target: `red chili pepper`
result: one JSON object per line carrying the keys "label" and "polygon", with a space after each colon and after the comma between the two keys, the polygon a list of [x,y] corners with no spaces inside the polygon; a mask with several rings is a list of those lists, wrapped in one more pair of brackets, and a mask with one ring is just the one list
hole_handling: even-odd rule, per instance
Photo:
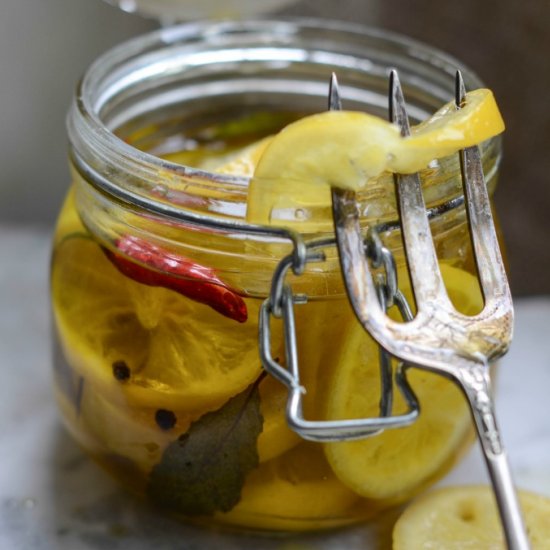
{"label": "red chili pepper", "polygon": [[242,323],[246,321],[248,316],[246,304],[243,299],[220,280],[213,269],[197,264],[186,258],[173,253],[135,236],[129,236],[118,239],[114,244],[122,256],[106,248],[103,249],[107,257],[122,274],[137,282],[150,286],[156,286],[166,288],[177,292],[193,300],[207,305],[225,316]]}

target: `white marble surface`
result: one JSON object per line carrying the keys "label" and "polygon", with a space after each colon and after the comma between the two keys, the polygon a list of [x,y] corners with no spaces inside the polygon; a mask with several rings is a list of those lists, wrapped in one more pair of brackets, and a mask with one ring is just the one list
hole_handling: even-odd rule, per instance
{"label": "white marble surface", "polygon": [[[50,387],[49,311],[47,292],[49,234],[37,231],[0,227],[0,410],[0,550],[93,550],[130,548],[134,550],[188,550],[209,548],[271,550],[313,550],[374,548],[372,529],[361,527],[330,533],[277,539],[238,536],[234,534],[206,531],[183,525],[158,515],[120,490],[116,484],[81,452],[61,428],[53,402]],[[517,319],[514,345],[499,370],[497,409],[518,485],[550,496],[550,297],[520,300],[516,302]],[[478,449],[474,449],[460,465],[442,482],[446,484],[488,482]]]}

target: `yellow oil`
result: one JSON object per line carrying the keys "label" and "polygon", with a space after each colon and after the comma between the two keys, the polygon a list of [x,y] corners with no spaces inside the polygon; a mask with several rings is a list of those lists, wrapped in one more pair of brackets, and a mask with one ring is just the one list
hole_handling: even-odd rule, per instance
{"label": "yellow oil", "polygon": [[[377,498],[366,496],[355,479],[346,479],[331,464],[330,446],[305,442],[287,427],[285,418],[286,388],[275,380],[262,375],[257,348],[258,316],[261,299],[242,294],[248,310],[248,322],[240,324],[193,300],[168,289],[144,285],[121,274],[102,250],[105,244],[89,232],[80,220],[71,190],[60,215],[54,245],[51,280],[56,336],[56,395],[64,422],[81,445],[130,490],[143,496],[151,495],[151,477],[167,448],[186,435],[205,415],[217,413],[233,398],[256,384],[263,427],[254,444],[258,465],[246,471],[237,502],[227,511],[216,510],[198,517],[161,500],[171,513],[248,529],[276,531],[319,530],[377,518],[386,509],[408,499],[439,478],[450,468],[471,439],[466,405],[455,405],[456,428],[453,434],[441,434],[436,444],[445,448],[433,469],[423,463],[417,480],[414,475],[422,433],[407,446],[407,427],[391,438],[380,450],[395,462],[394,453],[411,472],[406,487]],[[318,419],[344,415],[377,414],[378,387],[350,387],[350,393],[366,391],[374,397],[363,410],[344,399],[327,411],[328,394],[350,369],[361,367],[376,382],[378,369],[378,347],[360,329],[344,295],[318,298],[296,309],[301,375],[306,390],[305,417]],[[459,228],[440,245],[450,295],[459,308],[469,312],[482,304],[479,289],[472,287],[472,261],[464,228]],[[205,166],[271,132],[288,121],[265,120],[264,127],[242,134],[238,125],[220,137],[189,150],[165,152],[169,160]],[[423,396],[423,414],[430,414],[430,391],[454,393],[458,391],[447,381],[431,385],[430,376],[423,373],[412,375],[413,386]],[[274,325],[274,354],[284,364],[284,349],[280,325]],[[400,476],[399,468],[388,474],[379,462],[371,466],[394,480]],[[358,451],[340,454],[352,468]],[[408,279],[405,268],[400,264],[400,277],[405,286]],[[403,404],[397,400],[395,412],[402,412]]]}

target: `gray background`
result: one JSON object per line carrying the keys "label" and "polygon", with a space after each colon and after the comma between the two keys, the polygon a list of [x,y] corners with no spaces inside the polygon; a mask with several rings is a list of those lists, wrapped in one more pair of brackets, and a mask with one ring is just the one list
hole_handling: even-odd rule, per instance
{"label": "gray background", "polygon": [[[448,1],[418,0],[414,2],[382,0],[309,0],[300,2],[286,13],[331,17],[380,26],[408,34],[450,52],[471,66],[495,92],[506,121],[505,156],[497,202],[510,255],[512,287],[516,294],[550,293],[550,247],[547,242],[550,212],[550,156],[547,151],[550,140],[550,111],[547,91],[550,85],[550,5],[547,0],[476,0]],[[0,190],[0,221],[11,226],[39,225],[49,232],[68,183],[64,118],[75,83],[85,68],[100,52],[125,39],[155,27],[154,23],[120,12],[98,0],[0,0]]]}

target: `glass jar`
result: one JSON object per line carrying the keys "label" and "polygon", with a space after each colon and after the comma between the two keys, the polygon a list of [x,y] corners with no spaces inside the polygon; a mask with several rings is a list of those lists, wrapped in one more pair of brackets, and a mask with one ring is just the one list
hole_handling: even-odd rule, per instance
{"label": "glass jar", "polygon": [[[275,132],[293,119],[326,109],[329,74],[338,72],[345,109],[368,111],[386,117],[388,68],[398,68],[412,118],[421,121],[453,97],[454,70],[461,67],[468,89],[481,87],[477,77],[455,60],[427,46],[384,31],[318,20],[278,20],[231,23],[197,23],[162,29],[114,48],[95,61],[80,82],[68,118],[72,185],[58,221],[52,259],[52,298],[56,332],[55,380],[57,400],[66,426],[87,452],[132,491],[180,516],[255,529],[296,530],[336,527],[371,518],[422,490],[448,470],[471,439],[469,414],[460,392],[445,379],[420,371],[411,372],[411,382],[421,401],[422,413],[416,424],[362,441],[324,444],[302,441],[285,421],[286,387],[262,372],[258,351],[258,313],[278,263],[293,247],[285,232],[248,226],[245,221],[248,177],[220,170],[249,144]],[[327,249],[326,262],[309,265],[303,275],[289,277],[294,292],[307,294],[309,303],[296,307],[300,368],[305,389],[304,415],[313,420],[377,415],[379,395],[379,349],[356,321],[346,298],[335,250]],[[481,310],[482,298],[477,284],[461,197],[458,157],[433,162],[421,173],[442,271],[452,300],[465,313]],[[360,194],[364,225],[383,227],[382,238],[396,258],[402,290],[411,297],[398,226],[392,177],[385,174]],[[306,239],[331,234],[330,204],[272,213],[275,225],[289,226]],[[500,156],[500,139],[492,139],[481,147],[489,190],[494,189]],[[273,352],[284,365],[285,355],[281,326],[273,325]],[[404,406],[398,395],[393,410],[400,413]]]}

